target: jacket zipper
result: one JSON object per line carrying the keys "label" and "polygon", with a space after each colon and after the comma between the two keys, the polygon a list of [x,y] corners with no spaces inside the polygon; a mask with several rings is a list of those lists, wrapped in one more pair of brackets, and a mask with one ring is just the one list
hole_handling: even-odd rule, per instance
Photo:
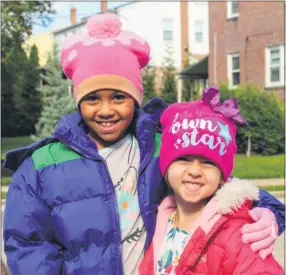
{"label": "jacket zipper", "polygon": [[[152,159],[152,156],[153,152],[151,153],[149,152],[148,156],[145,161],[142,165],[140,165],[138,176],[138,198],[140,210],[140,213],[142,217],[145,226],[146,232],[146,239],[144,245],[144,249],[148,249],[147,248],[146,246],[148,237],[148,233],[147,226],[148,228],[147,222],[147,218],[145,214],[143,204],[142,206],[143,200],[142,198],[140,201],[140,197],[145,195],[144,194],[143,191],[141,196],[141,188],[142,184],[139,185],[141,176],[143,171],[146,167],[148,163],[150,160],[150,154]],[[154,136],[153,140],[155,141],[155,135],[153,134],[157,132],[156,131],[152,131],[152,133]],[[155,143],[155,142],[153,144],[153,149],[154,151]]]}
{"label": "jacket zipper", "polygon": [[117,250],[119,255],[118,256],[117,258],[119,270],[119,274],[121,274],[123,275],[123,271],[122,254],[121,232],[121,231],[118,204],[117,197],[115,189],[108,169],[107,166],[106,162],[100,157],[103,163],[103,164],[107,177],[108,184],[111,185],[111,189],[113,192],[113,199],[112,201],[114,204],[116,211],[113,210],[113,214],[115,219],[115,221],[117,228],[118,237],[119,249]]}
{"label": "jacket zipper", "polygon": [[[107,165],[103,158],[100,155],[99,157],[103,164],[107,177],[108,184],[111,185],[111,190],[113,190],[113,198],[112,202],[114,202],[116,211],[115,210],[116,213],[113,212],[115,220],[116,226],[117,224],[117,229],[120,228],[117,231],[119,237],[118,240],[119,245],[118,254],[119,254],[117,258],[119,270],[119,274],[123,274],[122,252],[121,233],[120,223],[119,214],[118,203],[116,194],[115,189],[112,183],[111,177],[107,167]],[[76,148],[70,145],[69,146],[70,148],[81,155],[83,155],[83,154],[79,152]],[[95,161],[95,159],[89,156],[86,156],[84,153],[84,157]]]}

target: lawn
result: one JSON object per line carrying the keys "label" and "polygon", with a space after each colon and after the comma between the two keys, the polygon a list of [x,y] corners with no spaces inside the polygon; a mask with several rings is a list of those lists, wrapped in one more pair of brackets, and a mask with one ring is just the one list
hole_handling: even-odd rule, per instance
{"label": "lawn", "polygon": [[3,177],[2,176],[1,181],[2,186],[5,186],[9,185],[10,181],[11,181],[11,177]]}
{"label": "lawn", "polygon": [[[248,158],[244,155],[237,155],[235,159],[234,171],[233,171],[232,175],[239,178],[253,179],[272,178],[285,178],[284,172],[285,173],[284,169],[285,163],[283,154],[280,155],[270,156],[262,156],[258,155]],[[2,138],[2,150],[1,155],[3,159],[7,151],[27,145],[34,141],[28,136],[24,137]],[[6,185],[11,179],[2,179],[2,184]],[[7,174],[3,176],[8,176]]]}
{"label": "lawn", "polygon": [[1,192],[1,199],[6,199],[7,193],[8,192]]}
{"label": "lawn", "polygon": [[1,140],[1,157],[2,161],[4,159],[6,154],[9,150],[21,147],[26,146],[32,143],[33,141],[31,137],[29,136],[26,136],[22,137],[3,137]]}
{"label": "lawn", "polygon": [[[284,178],[284,155],[268,156],[254,156],[247,158],[242,155],[237,155],[235,161],[235,167],[233,175],[239,178],[251,179],[270,178]],[[285,185],[278,185],[276,186],[261,186],[260,188],[265,190],[269,192],[276,191],[285,191]],[[3,186],[7,186],[11,182],[11,177],[2,177],[1,182]],[[1,196],[3,200],[6,196],[6,192],[2,192]]]}
{"label": "lawn", "polygon": [[280,155],[270,156],[262,156],[258,155],[247,158],[243,155],[237,155],[235,159],[234,171],[233,171],[232,175],[239,178],[252,179],[275,178],[285,178],[285,173],[284,169],[285,165],[285,158],[283,154]]}

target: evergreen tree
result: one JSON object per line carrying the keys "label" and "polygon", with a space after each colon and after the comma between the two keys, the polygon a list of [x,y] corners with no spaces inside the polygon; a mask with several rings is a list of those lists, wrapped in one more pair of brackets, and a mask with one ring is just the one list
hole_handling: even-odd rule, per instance
{"label": "evergreen tree", "polygon": [[173,53],[172,49],[170,45],[168,45],[166,49],[166,56],[163,61],[163,69],[162,67],[163,75],[161,92],[163,100],[167,103],[173,103],[177,101],[177,86],[175,77],[176,73],[176,69],[175,71],[173,56],[172,58]]}
{"label": "evergreen tree", "polygon": [[41,115],[39,120],[36,126],[36,135],[32,137],[35,139],[46,137],[52,135],[59,120],[62,115],[70,113],[76,110],[74,99],[72,96],[72,85],[70,80],[63,78],[63,74],[59,58],[58,49],[56,45],[54,45],[53,52],[49,57],[47,62],[45,75],[42,76],[46,84],[40,89],[42,96],[42,101],[43,105]]}
{"label": "evergreen tree", "polygon": [[48,1],[1,1],[1,112],[2,118],[1,131],[1,135],[6,137],[13,136],[21,136],[30,131],[31,130],[26,129],[26,113],[29,112],[28,108],[23,108],[24,104],[23,97],[27,68],[28,59],[21,46],[28,35],[31,34],[31,27],[37,22],[41,22],[42,24],[46,24],[50,22],[53,17],[49,16],[53,13],[52,7],[52,3]]}
{"label": "evergreen tree", "polygon": [[29,58],[26,63],[26,68],[24,73],[23,86],[20,93],[20,102],[19,100],[16,106],[18,110],[17,114],[22,123],[21,128],[21,135],[29,135],[35,133],[35,126],[39,118],[41,111],[41,98],[39,90],[40,78],[40,71],[38,53],[38,48],[34,45],[30,50]]}
{"label": "evergreen tree", "polygon": [[[14,67],[14,62],[10,62],[5,66],[4,67],[2,61],[1,63],[1,118],[2,116],[1,125],[1,136],[6,137],[12,136],[16,136],[17,134],[14,128],[15,120],[14,121],[15,110],[15,106],[13,98],[15,83],[16,79],[16,75],[17,74],[13,73]],[[12,61],[11,57],[8,58]]]}
{"label": "evergreen tree", "polygon": [[2,79],[1,84],[2,92],[1,96],[2,102],[2,108],[1,112],[2,116],[2,136],[20,136],[25,135],[26,116],[25,115],[29,110],[26,109],[23,96],[25,85],[27,70],[28,59],[25,53],[20,44],[19,46],[14,46],[11,50],[11,55],[6,59],[7,63],[1,63],[2,67]]}
{"label": "evergreen tree", "polygon": [[155,86],[155,70],[152,66],[148,65],[144,68],[144,69],[142,73],[142,82],[144,90],[144,95],[143,104],[145,104],[150,101],[153,97],[156,97]]}

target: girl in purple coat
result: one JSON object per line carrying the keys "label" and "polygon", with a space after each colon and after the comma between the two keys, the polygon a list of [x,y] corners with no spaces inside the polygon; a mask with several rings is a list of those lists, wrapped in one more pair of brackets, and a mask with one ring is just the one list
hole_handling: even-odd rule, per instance
{"label": "girl in purple coat", "polygon": [[[143,90],[139,71],[149,62],[150,49],[148,43],[136,34],[122,30],[119,18],[114,14],[98,14],[88,20],[86,33],[68,37],[61,52],[61,61],[64,72],[73,82],[75,101],[78,107],[78,112],[62,117],[53,136],[42,140],[27,147],[15,150],[7,154],[5,166],[15,171],[7,197],[4,224],[4,239],[8,265],[13,275],[22,274],[56,275],[61,274],[109,275],[136,274],[137,266],[145,248],[149,245],[154,233],[158,205],[167,193],[167,188],[159,172],[158,157],[160,146],[159,117],[166,105],[159,99],[155,99],[142,109]],[[264,232],[259,240],[248,234],[246,227],[244,238],[254,241],[253,248],[261,251],[262,255],[272,251],[274,241],[268,230],[276,219],[272,211],[277,215],[280,232],[284,230],[283,218],[284,211],[279,202],[266,193],[261,193],[260,201],[254,206],[267,207],[252,209],[259,222],[248,225],[251,231]],[[261,245],[260,239],[267,240]]]}

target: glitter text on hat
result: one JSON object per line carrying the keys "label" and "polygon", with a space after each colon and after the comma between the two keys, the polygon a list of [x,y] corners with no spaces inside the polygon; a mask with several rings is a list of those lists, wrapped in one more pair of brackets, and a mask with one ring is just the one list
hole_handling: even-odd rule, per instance
{"label": "glitter text on hat", "polygon": [[[196,146],[200,144],[203,144],[209,147],[209,149],[213,150],[219,147],[219,153],[222,157],[227,151],[227,147],[229,143],[232,139],[230,134],[229,129],[227,124],[222,124],[221,122],[208,120],[200,118],[189,120],[186,117],[181,124],[178,120],[173,125],[172,123],[171,133],[176,136],[176,140],[174,146],[177,150],[181,147]],[[200,133],[199,129],[203,130],[207,129],[209,133],[204,133],[198,140],[198,136]],[[212,135],[212,133],[219,131],[218,133]],[[185,130],[192,129],[192,131],[187,131]],[[213,125],[214,122],[217,125]]]}

